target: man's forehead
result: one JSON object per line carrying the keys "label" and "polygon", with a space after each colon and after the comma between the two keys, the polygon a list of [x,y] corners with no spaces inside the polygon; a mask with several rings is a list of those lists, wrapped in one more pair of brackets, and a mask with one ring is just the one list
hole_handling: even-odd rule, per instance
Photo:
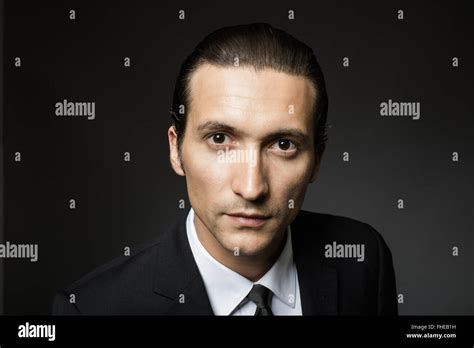
{"label": "man's forehead", "polygon": [[315,92],[310,81],[305,77],[292,75],[270,69],[256,71],[252,68],[246,67],[219,67],[208,64],[203,64],[192,74],[190,82],[190,94],[191,108],[195,107],[199,109],[203,108],[209,110],[226,108],[230,112],[245,109],[281,110],[283,112],[293,109],[297,109],[303,113],[311,112],[314,100]]}

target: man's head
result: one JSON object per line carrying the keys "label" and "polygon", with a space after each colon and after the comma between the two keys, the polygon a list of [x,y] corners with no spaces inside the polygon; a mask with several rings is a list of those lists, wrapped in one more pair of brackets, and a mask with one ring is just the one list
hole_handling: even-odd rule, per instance
{"label": "man's head", "polygon": [[[176,173],[185,176],[189,198],[196,215],[196,227],[204,231],[221,247],[229,252],[257,256],[264,254],[281,242],[286,228],[297,215],[302,205],[308,184],[315,179],[326,142],[325,128],[328,104],[324,78],[313,51],[307,46],[286,33],[265,24],[251,24],[220,29],[207,36],[186,59],[181,68],[175,88],[172,112],[174,123],[168,131],[171,164]],[[242,219],[237,215],[259,214],[265,217]]]}

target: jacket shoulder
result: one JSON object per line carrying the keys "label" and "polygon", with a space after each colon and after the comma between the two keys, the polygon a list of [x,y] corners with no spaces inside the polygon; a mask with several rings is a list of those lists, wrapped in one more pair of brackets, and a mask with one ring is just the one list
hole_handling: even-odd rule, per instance
{"label": "jacket shoulder", "polygon": [[348,217],[324,213],[313,212],[301,210],[295,221],[299,229],[306,231],[310,230],[312,233],[303,232],[305,236],[311,239],[322,239],[325,241],[339,241],[343,242],[348,241],[363,243],[369,247],[379,248],[385,246],[385,241],[381,234],[373,227],[368,223]]}
{"label": "jacket shoulder", "polygon": [[125,255],[119,256],[88,273],[64,289],[57,292],[53,302],[53,315],[102,314],[117,314],[126,313],[133,305],[137,306],[137,300],[150,294],[153,284],[153,271],[156,260],[156,251],[161,239],[157,238],[131,249],[129,256]]}
{"label": "jacket shoulder", "polygon": [[359,314],[397,315],[396,282],[391,251],[380,232],[367,223],[348,217],[329,214],[302,211],[296,222],[299,249],[311,248],[311,255],[321,255],[321,264],[336,270],[338,275],[337,279],[340,296],[339,307],[340,314],[347,315]]}

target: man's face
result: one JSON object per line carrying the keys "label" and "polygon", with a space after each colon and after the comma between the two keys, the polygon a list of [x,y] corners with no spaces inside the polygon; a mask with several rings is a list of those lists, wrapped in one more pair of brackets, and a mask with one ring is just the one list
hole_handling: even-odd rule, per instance
{"label": "man's face", "polygon": [[[197,69],[190,79],[190,104],[187,110],[187,121],[185,134],[182,140],[181,158],[178,154],[177,139],[173,126],[168,130],[172,166],[178,175],[185,175],[190,202],[195,212],[195,223],[197,228],[214,238],[226,251],[233,252],[238,251],[240,255],[260,255],[281,240],[287,226],[294,220],[302,205],[308,184],[313,181],[319,165],[320,155],[315,155],[312,112],[315,92],[310,82],[304,77],[291,75],[267,69],[257,72],[248,68],[226,68],[205,64]],[[260,219],[250,215],[261,215]]]}

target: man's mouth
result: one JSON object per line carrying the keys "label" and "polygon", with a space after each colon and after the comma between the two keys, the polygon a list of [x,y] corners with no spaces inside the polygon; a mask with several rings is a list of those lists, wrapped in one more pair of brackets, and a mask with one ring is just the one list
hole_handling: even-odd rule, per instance
{"label": "man's mouth", "polygon": [[270,216],[258,213],[250,213],[242,212],[240,213],[236,213],[226,214],[233,222],[239,225],[249,227],[257,227],[261,226],[267,222],[270,218]]}

